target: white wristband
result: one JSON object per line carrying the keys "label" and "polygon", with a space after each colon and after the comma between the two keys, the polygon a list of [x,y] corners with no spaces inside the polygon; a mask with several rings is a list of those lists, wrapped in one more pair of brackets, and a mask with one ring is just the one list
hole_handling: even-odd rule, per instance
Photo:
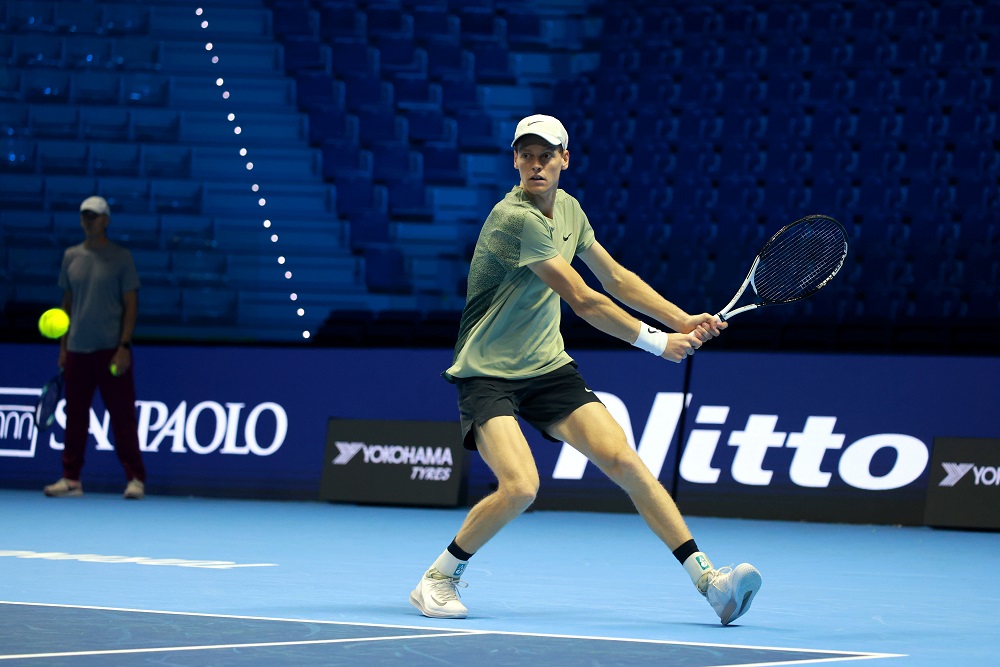
{"label": "white wristband", "polygon": [[667,333],[650,326],[640,321],[640,328],[638,338],[632,345],[657,356],[661,356],[666,348],[668,335]]}

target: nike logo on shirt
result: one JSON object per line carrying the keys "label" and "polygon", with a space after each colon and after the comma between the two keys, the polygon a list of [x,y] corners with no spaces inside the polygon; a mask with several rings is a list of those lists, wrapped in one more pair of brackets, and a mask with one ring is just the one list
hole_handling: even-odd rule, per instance
{"label": "nike logo on shirt", "polygon": [[573,233],[571,233],[564,236],[563,235],[563,240],[566,241],[569,239],[572,234]]}

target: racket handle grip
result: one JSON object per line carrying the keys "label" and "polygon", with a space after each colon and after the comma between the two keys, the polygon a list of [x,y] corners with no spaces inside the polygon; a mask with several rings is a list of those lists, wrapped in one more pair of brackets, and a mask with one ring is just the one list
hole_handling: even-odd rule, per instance
{"label": "racket handle grip", "polygon": [[723,322],[727,321],[727,318],[725,314],[720,312],[715,315],[715,318],[720,321]]}

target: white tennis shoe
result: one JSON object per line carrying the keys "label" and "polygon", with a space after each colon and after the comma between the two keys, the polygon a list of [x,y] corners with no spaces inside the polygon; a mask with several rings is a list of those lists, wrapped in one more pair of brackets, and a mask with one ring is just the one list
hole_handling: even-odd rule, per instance
{"label": "white tennis shoe", "polygon": [[46,496],[51,497],[78,497],[83,495],[82,485],[79,481],[74,482],[65,478],[61,478],[56,482],[44,487],[43,491]]}
{"label": "white tennis shoe", "polygon": [[410,594],[410,602],[425,616],[435,618],[467,618],[467,609],[459,600],[458,588],[468,586],[458,578],[448,577],[432,567],[423,576],[417,586]]}
{"label": "white tennis shoe", "polygon": [[726,567],[706,573],[707,585],[703,591],[700,584],[699,589],[719,616],[723,625],[727,625],[739,618],[748,611],[753,599],[761,587],[762,579],[758,570],[748,563],[742,563],[734,568]]}

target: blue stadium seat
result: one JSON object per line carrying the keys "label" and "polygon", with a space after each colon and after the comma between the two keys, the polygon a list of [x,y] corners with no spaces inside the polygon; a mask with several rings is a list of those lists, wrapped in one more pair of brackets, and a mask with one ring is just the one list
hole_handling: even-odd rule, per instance
{"label": "blue stadium seat", "polygon": [[[139,106],[167,106],[170,102],[173,87],[177,82],[178,78],[171,79],[155,74],[143,72],[126,72],[122,77],[121,81],[122,97],[127,104]],[[204,79],[199,79],[199,92],[210,89],[205,84]],[[188,86],[187,90],[178,91],[179,96],[189,95],[192,89]],[[212,102],[218,93],[212,89]],[[270,101],[271,97],[263,97],[263,100]],[[188,100],[196,99],[193,94]]]}
{"label": "blue stadium seat", "polygon": [[434,210],[430,204],[423,178],[406,177],[388,183],[388,211],[392,219],[413,222],[433,222]]}
{"label": "blue stadium seat", "polygon": [[106,198],[113,211],[130,213],[146,213],[150,211],[151,205],[151,192],[150,181],[145,178],[113,177],[104,176],[99,179],[96,193]]}
{"label": "blue stadium seat", "polygon": [[387,211],[376,208],[359,208],[352,211],[349,218],[349,225],[350,247],[353,253],[362,254],[369,249],[374,248],[386,249],[390,242],[390,222]]}
{"label": "blue stadium seat", "polygon": [[358,39],[337,38],[323,42],[330,47],[331,55],[331,65],[333,73],[340,75],[370,76],[379,74],[379,60],[377,50],[364,40]]}
{"label": "blue stadium seat", "polygon": [[460,149],[453,146],[431,143],[422,147],[424,175],[427,182],[437,184],[466,184],[468,180],[468,171]]}
{"label": "blue stadium seat", "polygon": [[7,8],[6,24],[9,29],[16,32],[24,32],[39,33],[54,32],[57,28],[55,12],[56,2],[11,2]]}
{"label": "blue stadium seat", "polygon": [[370,180],[373,168],[373,157],[370,151],[361,149],[356,140],[348,138],[346,139],[334,139],[324,141],[321,148],[323,174],[324,180],[337,179],[346,175],[360,175]]}
{"label": "blue stadium seat", "polygon": [[293,73],[304,71],[317,71],[325,73],[332,71],[332,57],[329,47],[321,43],[315,36],[292,36],[284,39],[282,43],[284,51],[284,66],[287,71]]}
{"label": "blue stadium seat", "polygon": [[104,6],[103,27],[109,35],[141,35],[148,34],[150,17],[149,8],[141,4],[119,3],[109,3]]}
{"label": "blue stadium seat", "polygon": [[383,216],[387,209],[387,199],[385,187],[373,184],[370,177],[362,174],[340,173],[336,179],[336,187],[344,193],[350,193],[337,198],[337,212],[340,217],[349,219],[353,221],[354,217],[364,212],[373,211]]}
{"label": "blue stadium seat", "polygon": [[40,102],[48,104],[64,104],[70,100],[71,78],[68,72],[46,69],[31,69],[24,70],[20,77],[21,93],[27,102]]}
{"label": "blue stadium seat", "polygon": [[358,139],[362,147],[369,148],[376,144],[384,142],[397,142],[406,141],[408,136],[406,119],[396,115],[393,107],[372,105],[359,108],[358,118],[359,122]]}
{"label": "blue stadium seat", "polygon": [[30,130],[36,137],[45,138],[75,139],[79,136],[80,128],[80,112],[78,108],[67,105],[32,105],[29,109],[29,118]]}
{"label": "blue stadium seat", "polygon": [[427,57],[425,52],[417,47],[412,37],[383,35],[374,39],[372,43],[377,50],[379,67],[380,71],[384,76],[404,73],[421,74],[426,76],[427,70]]}
{"label": "blue stadium seat", "polygon": [[469,50],[473,56],[474,70],[476,80],[481,83],[516,84],[516,78],[511,62],[511,55],[506,47],[496,42],[483,41],[469,44]]}
{"label": "blue stadium seat", "polygon": [[355,140],[358,132],[358,117],[348,114],[341,105],[319,104],[309,108],[309,142],[313,145],[319,145],[331,140]]}
{"label": "blue stadium seat", "polygon": [[1,210],[14,209],[37,209],[40,202],[44,202],[45,190],[45,178],[39,175],[29,174],[8,173],[3,176],[2,186],[0,184],[0,206]]}
{"label": "blue stadium seat", "polygon": [[462,79],[473,79],[475,63],[472,54],[462,47],[461,43],[449,38],[433,38],[426,41],[423,46],[427,56],[427,65],[428,77],[435,80],[451,77]]}
{"label": "blue stadium seat", "polygon": [[198,214],[202,212],[204,197],[202,183],[187,180],[169,179],[156,179],[151,182],[151,196],[153,209],[161,213],[188,214]]}
{"label": "blue stadium seat", "polygon": [[201,288],[183,288],[182,295],[182,311],[183,321],[188,324],[209,323],[230,324],[236,320],[238,313],[237,305],[238,301],[236,291],[232,289],[207,287]]}
{"label": "blue stadium seat", "polygon": [[457,138],[457,125],[454,119],[446,117],[438,108],[425,106],[406,110],[405,115],[408,125],[408,131],[411,141],[420,142],[437,142],[455,145]]}
{"label": "blue stadium seat", "polygon": [[222,286],[226,281],[226,255],[221,252],[210,250],[191,250],[185,249],[171,251],[171,267],[182,286]]}
{"label": "blue stadium seat", "polygon": [[462,150],[475,151],[494,151],[503,144],[498,141],[495,127],[492,118],[482,111],[460,111],[456,114],[455,121],[458,127],[458,145]]}
{"label": "blue stadium seat", "polygon": [[364,38],[366,32],[364,15],[357,10],[356,2],[321,2],[319,9],[320,35],[325,43],[332,39],[347,38],[351,39]]}
{"label": "blue stadium seat", "polygon": [[145,175],[151,177],[175,179],[190,177],[192,166],[192,147],[184,145],[176,145],[147,144],[142,149],[142,170]]}
{"label": "blue stadium seat", "polygon": [[421,178],[423,174],[421,157],[419,152],[411,150],[411,144],[402,142],[380,142],[372,145],[372,154],[373,162],[372,177],[375,182],[388,183],[407,178]]}
{"label": "blue stadium seat", "polygon": [[161,68],[163,59],[162,42],[143,37],[130,35],[116,38],[113,43],[113,62],[119,69],[137,71],[154,71]]}
{"label": "blue stadium seat", "polygon": [[892,46],[887,36],[882,31],[858,31],[849,36],[847,40],[850,57],[846,65],[860,67],[884,66],[890,61],[892,54]]}
{"label": "blue stadium seat", "polygon": [[65,67],[76,68],[109,67],[113,65],[115,61],[111,41],[103,37],[88,35],[77,35],[65,39],[64,45],[63,62]]}
{"label": "blue stadium seat", "polygon": [[37,147],[36,142],[30,140],[11,131],[0,147],[2,151],[2,159],[0,159],[0,169],[3,173],[20,172],[34,173],[37,168]]}
{"label": "blue stadium seat", "polygon": [[44,200],[47,206],[53,210],[74,210],[78,212],[80,203],[86,198],[97,192],[96,182],[94,178],[86,176],[46,176],[45,181],[45,195]]}
{"label": "blue stadium seat", "polygon": [[181,116],[180,111],[169,109],[155,109],[137,108],[131,110],[132,132],[135,140],[162,143],[170,143],[175,142],[180,138]]}
{"label": "blue stadium seat", "polygon": [[63,39],[59,36],[53,34],[35,33],[20,35],[15,35],[13,45],[13,65],[20,67],[60,67],[64,65],[63,53],[64,49]]}
{"label": "blue stadium seat", "polygon": [[442,106],[442,84],[430,82],[424,74],[408,73],[403,73],[394,75],[391,81],[395,106],[399,109],[422,108],[432,108],[440,110]]}
{"label": "blue stadium seat", "polygon": [[346,85],[345,94],[345,103],[348,111],[359,114],[364,109],[371,107],[384,107],[388,108],[391,103],[392,90],[390,84],[376,77],[364,74],[347,74],[343,76]]}
{"label": "blue stadium seat", "polygon": [[131,115],[130,110],[124,108],[108,107],[83,107],[79,109],[80,121],[80,131],[84,139],[107,141],[129,141],[131,132]]}
{"label": "blue stadium seat", "polygon": [[461,29],[459,18],[449,13],[446,7],[419,5],[412,10],[413,30],[413,37],[421,42],[438,37],[457,42],[460,37]]}
{"label": "blue stadium seat", "polygon": [[89,156],[91,168],[94,174],[99,176],[110,175],[137,176],[142,170],[142,163],[140,159],[140,148],[137,144],[121,143],[91,143]]}
{"label": "blue stadium seat", "polygon": [[327,72],[317,71],[298,71],[295,75],[297,100],[300,107],[310,111],[314,107],[321,106],[325,108],[336,107],[343,107],[345,101],[346,87],[344,83],[334,80]]}
{"label": "blue stadium seat", "polygon": [[123,88],[121,79],[117,73],[106,71],[88,70],[76,74],[72,80],[72,101],[78,104],[97,104],[113,106],[120,103],[123,98]]}
{"label": "blue stadium seat", "polygon": [[289,38],[300,37],[318,38],[320,34],[320,20],[318,12],[310,8],[308,0],[276,0],[272,5],[272,27],[274,36],[284,41]]}
{"label": "blue stadium seat", "polygon": [[391,39],[412,40],[414,33],[414,22],[411,16],[400,7],[389,3],[384,4],[371,4],[365,10],[367,34],[371,36],[384,37]]}
{"label": "blue stadium seat", "polygon": [[[365,263],[365,281],[369,291],[374,293],[407,294],[413,290],[406,269],[403,253],[398,248],[367,248],[364,253]],[[400,320],[393,322],[397,327],[407,322],[412,322],[413,314],[408,314]],[[400,334],[397,330],[392,337],[400,341]]]}

